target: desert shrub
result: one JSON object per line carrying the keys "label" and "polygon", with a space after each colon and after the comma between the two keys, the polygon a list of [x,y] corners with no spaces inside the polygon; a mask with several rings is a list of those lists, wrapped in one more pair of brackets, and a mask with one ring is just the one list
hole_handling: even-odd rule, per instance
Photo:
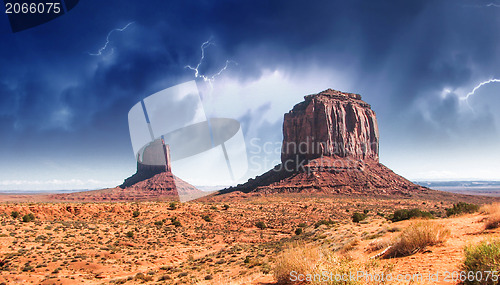
{"label": "desert shrub", "polygon": [[319,248],[317,248],[310,246],[303,246],[293,245],[293,247],[285,250],[278,258],[275,265],[274,274],[275,278],[278,282],[278,284],[289,284],[293,283],[290,279],[290,274],[292,271],[297,272],[301,274],[310,274],[314,272],[314,268],[316,264],[320,259],[321,256]]}
{"label": "desert shrub", "polygon": [[30,222],[34,220],[35,220],[35,218],[34,214],[30,213],[31,214],[27,214],[23,216],[22,221],[25,222]]}
{"label": "desert shrub", "polygon": [[359,238],[355,238],[351,239],[344,244],[341,249],[341,252],[347,252],[352,250],[356,248],[356,246],[358,246],[360,242]]}
{"label": "desert shrub", "polygon": [[170,275],[166,274],[161,276],[158,278],[158,281],[164,281],[171,280],[172,278]]}
{"label": "desert shrub", "polygon": [[352,221],[356,223],[358,223],[367,218],[367,214],[366,213],[362,213],[357,212],[353,213],[352,217]]}
{"label": "desert shrub", "polygon": [[485,225],[486,229],[494,229],[500,227],[500,204],[496,203],[495,204],[491,204],[487,205],[484,206],[480,209],[482,213],[488,214],[488,216],[485,220]]}
{"label": "desert shrub", "polygon": [[408,220],[414,218],[433,218],[433,216],[431,213],[417,209],[410,209],[412,210],[404,209],[399,209],[394,212],[389,218],[391,221],[395,222],[404,220]]}
{"label": "desert shrub", "polygon": [[369,212],[369,210],[368,209],[364,209],[363,212],[364,214],[368,214]]}
{"label": "desert shrub", "polygon": [[17,219],[19,216],[21,214],[17,211],[12,211],[11,214],[12,218]]}
{"label": "desert shrub", "polygon": [[262,230],[268,227],[267,226],[263,221],[262,221],[260,221],[255,224],[257,228],[261,229]]}
{"label": "desert shrub", "polygon": [[378,251],[379,250],[384,249],[392,245],[392,241],[390,239],[386,238],[378,238],[380,239],[376,239],[369,243],[366,250],[368,252]]}
{"label": "desert shrub", "polygon": [[145,275],[144,273],[137,273],[135,276],[135,280],[150,281],[154,280],[152,276]]}
{"label": "desert shrub", "polygon": [[334,225],[335,223],[334,221],[330,220],[321,220],[317,222],[316,222],[314,226],[316,228],[317,228],[322,225],[331,226],[329,225]]}
{"label": "desert shrub", "polygon": [[177,207],[177,203],[175,202],[171,202],[169,205],[169,209],[171,210],[175,210]]}
{"label": "desert shrub", "polygon": [[335,279],[326,281],[318,278],[314,279],[315,275],[320,276],[324,271],[332,273],[334,277],[337,273],[341,275],[345,274],[349,275],[349,272],[356,272],[360,270],[371,271],[369,267],[362,264],[354,263],[354,261],[345,257],[340,256],[328,249],[312,245],[292,244],[278,256],[273,270],[273,274],[278,284],[297,284],[298,282],[293,280],[300,274],[306,275],[310,274],[312,281],[303,284],[325,284],[329,285],[336,284],[362,284],[354,280],[345,282],[343,281],[335,281]]}
{"label": "desert shrub", "polygon": [[418,221],[405,228],[396,239],[385,257],[399,257],[412,255],[424,249],[428,246],[436,245],[445,241],[449,235],[449,231],[443,225],[430,221]]}
{"label": "desert shrub", "polygon": [[464,214],[473,213],[478,211],[479,210],[479,206],[475,204],[471,204],[463,202],[459,202],[459,203],[453,205],[453,207],[451,208],[446,209],[446,213],[448,217],[450,216]]}
{"label": "desert shrub", "polygon": [[212,210],[217,210],[217,207],[214,205],[213,205],[209,208]]}
{"label": "desert shrub", "polygon": [[212,222],[211,217],[209,215],[206,215],[202,216],[202,219],[206,221],[207,222]]}
{"label": "desert shrub", "polygon": [[484,241],[474,245],[470,245],[466,247],[464,251],[465,255],[464,263],[462,266],[462,270],[466,272],[482,272],[483,276],[482,280],[477,280],[480,278],[470,278],[476,280],[466,280],[463,284],[497,284],[497,282],[494,282],[490,276],[489,280],[485,280],[487,273],[484,271],[500,271],[500,239]]}
{"label": "desert shrub", "polygon": [[224,204],[223,206],[224,210],[227,210],[231,207],[227,204]]}
{"label": "desert shrub", "polygon": [[298,227],[304,228],[307,227],[307,224],[305,223],[300,223],[299,222]]}
{"label": "desert shrub", "polygon": [[171,221],[172,225],[174,225],[176,227],[180,227],[182,226],[181,222],[176,218],[178,217],[173,217],[172,219],[171,217]]}
{"label": "desert shrub", "polygon": [[295,229],[295,234],[298,235],[302,234],[303,230],[303,229],[299,227],[300,228]]}
{"label": "desert shrub", "polygon": [[134,235],[135,234],[131,231],[128,231],[126,234],[127,237],[132,238]]}
{"label": "desert shrub", "polygon": [[132,214],[134,218],[138,217],[140,214],[140,212],[136,210],[135,211],[134,210]]}
{"label": "desert shrub", "polygon": [[213,276],[209,274],[210,275],[206,275],[204,278],[204,280],[212,280],[213,278]]}
{"label": "desert shrub", "polygon": [[158,226],[162,226],[163,225],[165,221],[163,220],[158,220],[160,221],[156,221],[155,220],[154,225]]}

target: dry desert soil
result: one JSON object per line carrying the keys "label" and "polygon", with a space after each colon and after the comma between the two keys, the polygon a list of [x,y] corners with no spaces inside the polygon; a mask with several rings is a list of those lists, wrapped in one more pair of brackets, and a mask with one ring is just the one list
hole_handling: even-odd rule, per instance
{"label": "dry desert soil", "polygon": [[[90,202],[86,203],[70,202],[5,202],[0,205],[0,283],[7,284],[264,284],[276,284],[276,267],[284,251],[295,246],[320,248],[346,260],[375,272],[398,274],[430,273],[460,270],[464,257],[464,246],[499,236],[499,229],[486,230],[484,222],[488,214],[481,212],[446,218],[445,209],[451,207],[453,201],[414,198],[410,199],[384,197],[317,197],[294,195],[234,195],[225,199],[214,197],[186,203],[156,202]],[[425,248],[410,256],[393,258],[372,258],[379,253],[406,228],[417,221],[411,220],[392,222],[386,218],[396,210],[401,208],[433,211],[436,217],[433,221],[448,231],[449,235],[443,243]],[[367,212],[367,219],[355,224],[351,218],[354,212]],[[23,221],[23,216],[32,213],[34,221]],[[424,280],[418,284],[437,284]],[[13,217],[11,212],[19,212],[19,217]],[[385,282],[389,284],[401,284],[406,282]],[[447,281],[439,284],[454,284]]]}

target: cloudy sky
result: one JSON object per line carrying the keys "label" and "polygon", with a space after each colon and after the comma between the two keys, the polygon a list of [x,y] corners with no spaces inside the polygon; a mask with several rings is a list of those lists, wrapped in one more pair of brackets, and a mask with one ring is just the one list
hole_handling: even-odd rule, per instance
{"label": "cloudy sky", "polygon": [[329,88],[361,94],[377,113],[381,137],[381,162],[408,178],[415,180],[500,179],[500,82],[494,81],[500,74],[500,1],[288,1],[166,1],[84,0],[67,14],[40,26],[17,33],[10,32],[6,17],[0,17],[0,190],[93,189],[117,185],[136,170],[126,115],[132,106],[149,95],[168,87],[195,79],[193,71],[184,67],[199,64],[201,43],[210,40],[200,72],[209,76],[216,74],[230,60],[225,71],[215,78],[213,95],[204,102],[207,116],[235,118],[241,122],[250,162],[247,178],[272,168],[280,154],[272,149],[257,151],[267,141],[279,147],[283,115],[305,96]]}

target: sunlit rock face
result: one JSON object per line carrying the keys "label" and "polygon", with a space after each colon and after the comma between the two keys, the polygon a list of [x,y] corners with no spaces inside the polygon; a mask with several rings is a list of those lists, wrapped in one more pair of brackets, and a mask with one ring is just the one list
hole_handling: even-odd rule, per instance
{"label": "sunlit rock face", "polygon": [[355,159],[369,159],[378,161],[379,132],[375,113],[367,103],[361,100],[361,95],[328,89],[317,94],[304,96],[305,101],[294,106],[292,110],[284,115],[283,134],[283,143],[281,159],[283,163],[291,160],[295,161],[309,160],[324,156],[337,157],[349,157]]}

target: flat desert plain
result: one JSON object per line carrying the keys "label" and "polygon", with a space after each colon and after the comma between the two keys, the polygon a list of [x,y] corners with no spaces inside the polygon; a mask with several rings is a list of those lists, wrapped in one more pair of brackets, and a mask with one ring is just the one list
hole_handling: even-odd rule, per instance
{"label": "flat desert plain", "polygon": [[[485,224],[492,212],[480,210],[475,213],[446,217],[446,209],[453,206],[453,201],[441,201],[434,199],[376,197],[275,195],[229,194],[186,203],[170,202],[103,202],[99,203],[5,202],[0,205],[0,283],[5,284],[269,284],[285,283],[282,273],[290,268],[307,271],[314,267],[337,272],[363,271],[379,274],[427,274],[460,271],[464,258],[464,246],[500,236],[499,229],[486,229]],[[422,247],[407,256],[378,257],[407,229],[418,223],[430,223],[443,234],[443,240],[433,245]],[[388,219],[396,209],[417,209],[434,213],[434,218],[423,220],[415,219],[393,222]],[[419,284],[451,284],[458,283],[428,281],[425,277]],[[364,219],[358,222],[353,221],[353,213],[361,213]],[[382,284],[410,284],[414,281],[393,281]],[[381,284],[360,279],[356,284]],[[327,256],[331,260],[325,264]]]}

